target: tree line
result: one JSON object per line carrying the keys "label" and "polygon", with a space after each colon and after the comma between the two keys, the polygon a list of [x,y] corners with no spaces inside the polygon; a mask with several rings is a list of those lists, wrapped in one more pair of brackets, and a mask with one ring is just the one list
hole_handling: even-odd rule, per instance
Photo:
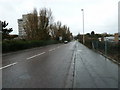
{"label": "tree line", "polygon": [[26,33],[26,39],[31,40],[52,40],[50,39],[55,40],[60,40],[60,36],[62,39],[61,41],[65,41],[64,40],[70,41],[72,38],[73,37],[71,32],[70,31],[69,27],[65,25],[62,25],[62,23],[60,21],[54,22],[54,20],[51,9],[43,8],[41,9],[40,10],[38,15],[37,9],[35,9],[31,12],[33,13],[28,13],[27,16],[26,21],[24,23],[24,29]]}
{"label": "tree line", "polygon": [[[114,36],[112,35],[114,34],[109,34],[105,33],[101,34],[98,34],[93,31],[90,32],[92,33],[88,33],[84,34],[85,38],[86,41],[91,40],[98,40],[98,38],[100,38],[104,39],[104,37]],[[79,34],[75,36],[74,39],[78,40],[77,39],[82,43],[83,41],[83,34],[77,33]]]}

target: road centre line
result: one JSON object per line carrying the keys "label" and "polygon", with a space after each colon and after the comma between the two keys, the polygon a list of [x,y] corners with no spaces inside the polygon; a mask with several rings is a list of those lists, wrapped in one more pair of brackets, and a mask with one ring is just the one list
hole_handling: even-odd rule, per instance
{"label": "road centre line", "polygon": [[51,51],[55,50],[55,48],[54,48],[52,49],[48,50]]}
{"label": "road centre line", "polygon": [[[47,52],[42,52],[42,53],[35,55],[32,56],[28,58],[25,58],[28,60],[41,55],[45,54]],[[6,68],[17,64],[19,62],[16,62],[2,67],[0,69],[1,70]],[[54,48],[52,49],[48,50],[51,51],[55,50],[55,48]],[[62,47],[60,46],[56,47],[58,48]]]}
{"label": "road centre line", "polygon": [[78,52],[82,52],[82,50],[77,50]]}
{"label": "road centre line", "polygon": [[32,56],[26,59],[28,60],[41,55],[45,54],[47,52],[42,52],[42,53]]}
{"label": "road centre line", "polygon": [[113,60],[113,62],[118,62],[115,60]]}
{"label": "road centre line", "polygon": [[14,63],[1,67],[0,70],[3,69],[7,68],[8,67],[12,66],[18,63],[19,62],[16,62]]}
{"label": "road centre line", "polygon": [[56,47],[59,48],[60,48],[60,46]]}

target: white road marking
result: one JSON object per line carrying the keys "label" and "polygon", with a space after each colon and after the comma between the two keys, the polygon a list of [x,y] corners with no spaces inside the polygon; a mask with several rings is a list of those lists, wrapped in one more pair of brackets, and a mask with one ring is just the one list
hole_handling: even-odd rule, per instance
{"label": "white road marking", "polygon": [[78,50],[76,51],[81,52],[83,50]]}
{"label": "white road marking", "polygon": [[42,52],[42,53],[32,56],[26,59],[28,60],[41,55],[45,54],[45,52]]}
{"label": "white road marking", "polygon": [[59,48],[60,48],[60,46],[56,47]]}
{"label": "white road marking", "polygon": [[18,63],[19,62],[15,62],[15,63],[10,64],[0,68],[0,70],[3,69],[7,68],[8,67],[12,66]]}
{"label": "white road marking", "polygon": [[48,50],[51,51],[55,50],[55,48],[54,48],[52,49]]}
{"label": "white road marking", "polygon": [[113,62],[118,62],[114,60],[113,60]]}

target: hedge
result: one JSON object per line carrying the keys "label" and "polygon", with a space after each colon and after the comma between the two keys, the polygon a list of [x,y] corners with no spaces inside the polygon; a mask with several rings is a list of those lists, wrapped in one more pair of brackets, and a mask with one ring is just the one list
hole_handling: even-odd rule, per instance
{"label": "hedge", "polygon": [[59,42],[54,40],[42,41],[35,40],[33,41],[19,40],[11,40],[9,41],[3,41],[2,44],[2,52],[4,53],[8,52],[21,50],[30,48],[43,46],[52,44],[56,44]]}

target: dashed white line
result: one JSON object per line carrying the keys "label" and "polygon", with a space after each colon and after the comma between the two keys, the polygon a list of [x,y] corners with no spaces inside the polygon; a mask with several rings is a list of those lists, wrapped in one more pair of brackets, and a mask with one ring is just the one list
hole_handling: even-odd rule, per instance
{"label": "dashed white line", "polygon": [[[28,58],[25,58],[28,60],[41,55],[45,54],[47,52],[42,52],[42,53],[32,56]],[[19,62],[15,62],[15,63],[10,64],[0,68],[0,70],[14,65],[18,63]],[[54,51],[56,49],[54,48],[52,49],[48,50],[50,51]],[[63,45],[56,47],[59,48]]]}
{"label": "dashed white line", "polygon": [[83,50],[78,50],[76,51],[81,52]]}
{"label": "dashed white line", "polygon": [[52,49],[48,50],[51,51],[55,50],[55,48],[54,48]]}
{"label": "dashed white line", "polygon": [[59,48],[60,48],[60,46],[56,47]]}
{"label": "dashed white line", "polygon": [[12,66],[18,63],[19,62],[15,62],[15,63],[10,64],[0,68],[0,70],[3,69],[7,68],[8,67]]}
{"label": "dashed white line", "polygon": [[113,62],[118,62],[114,60],[113,60]]}
{"label": "dashed white line", "polygon": [[45,54],[45,52],[42,52],[42,53],[32,56],[26,59],[28,60],[41,55]]}

